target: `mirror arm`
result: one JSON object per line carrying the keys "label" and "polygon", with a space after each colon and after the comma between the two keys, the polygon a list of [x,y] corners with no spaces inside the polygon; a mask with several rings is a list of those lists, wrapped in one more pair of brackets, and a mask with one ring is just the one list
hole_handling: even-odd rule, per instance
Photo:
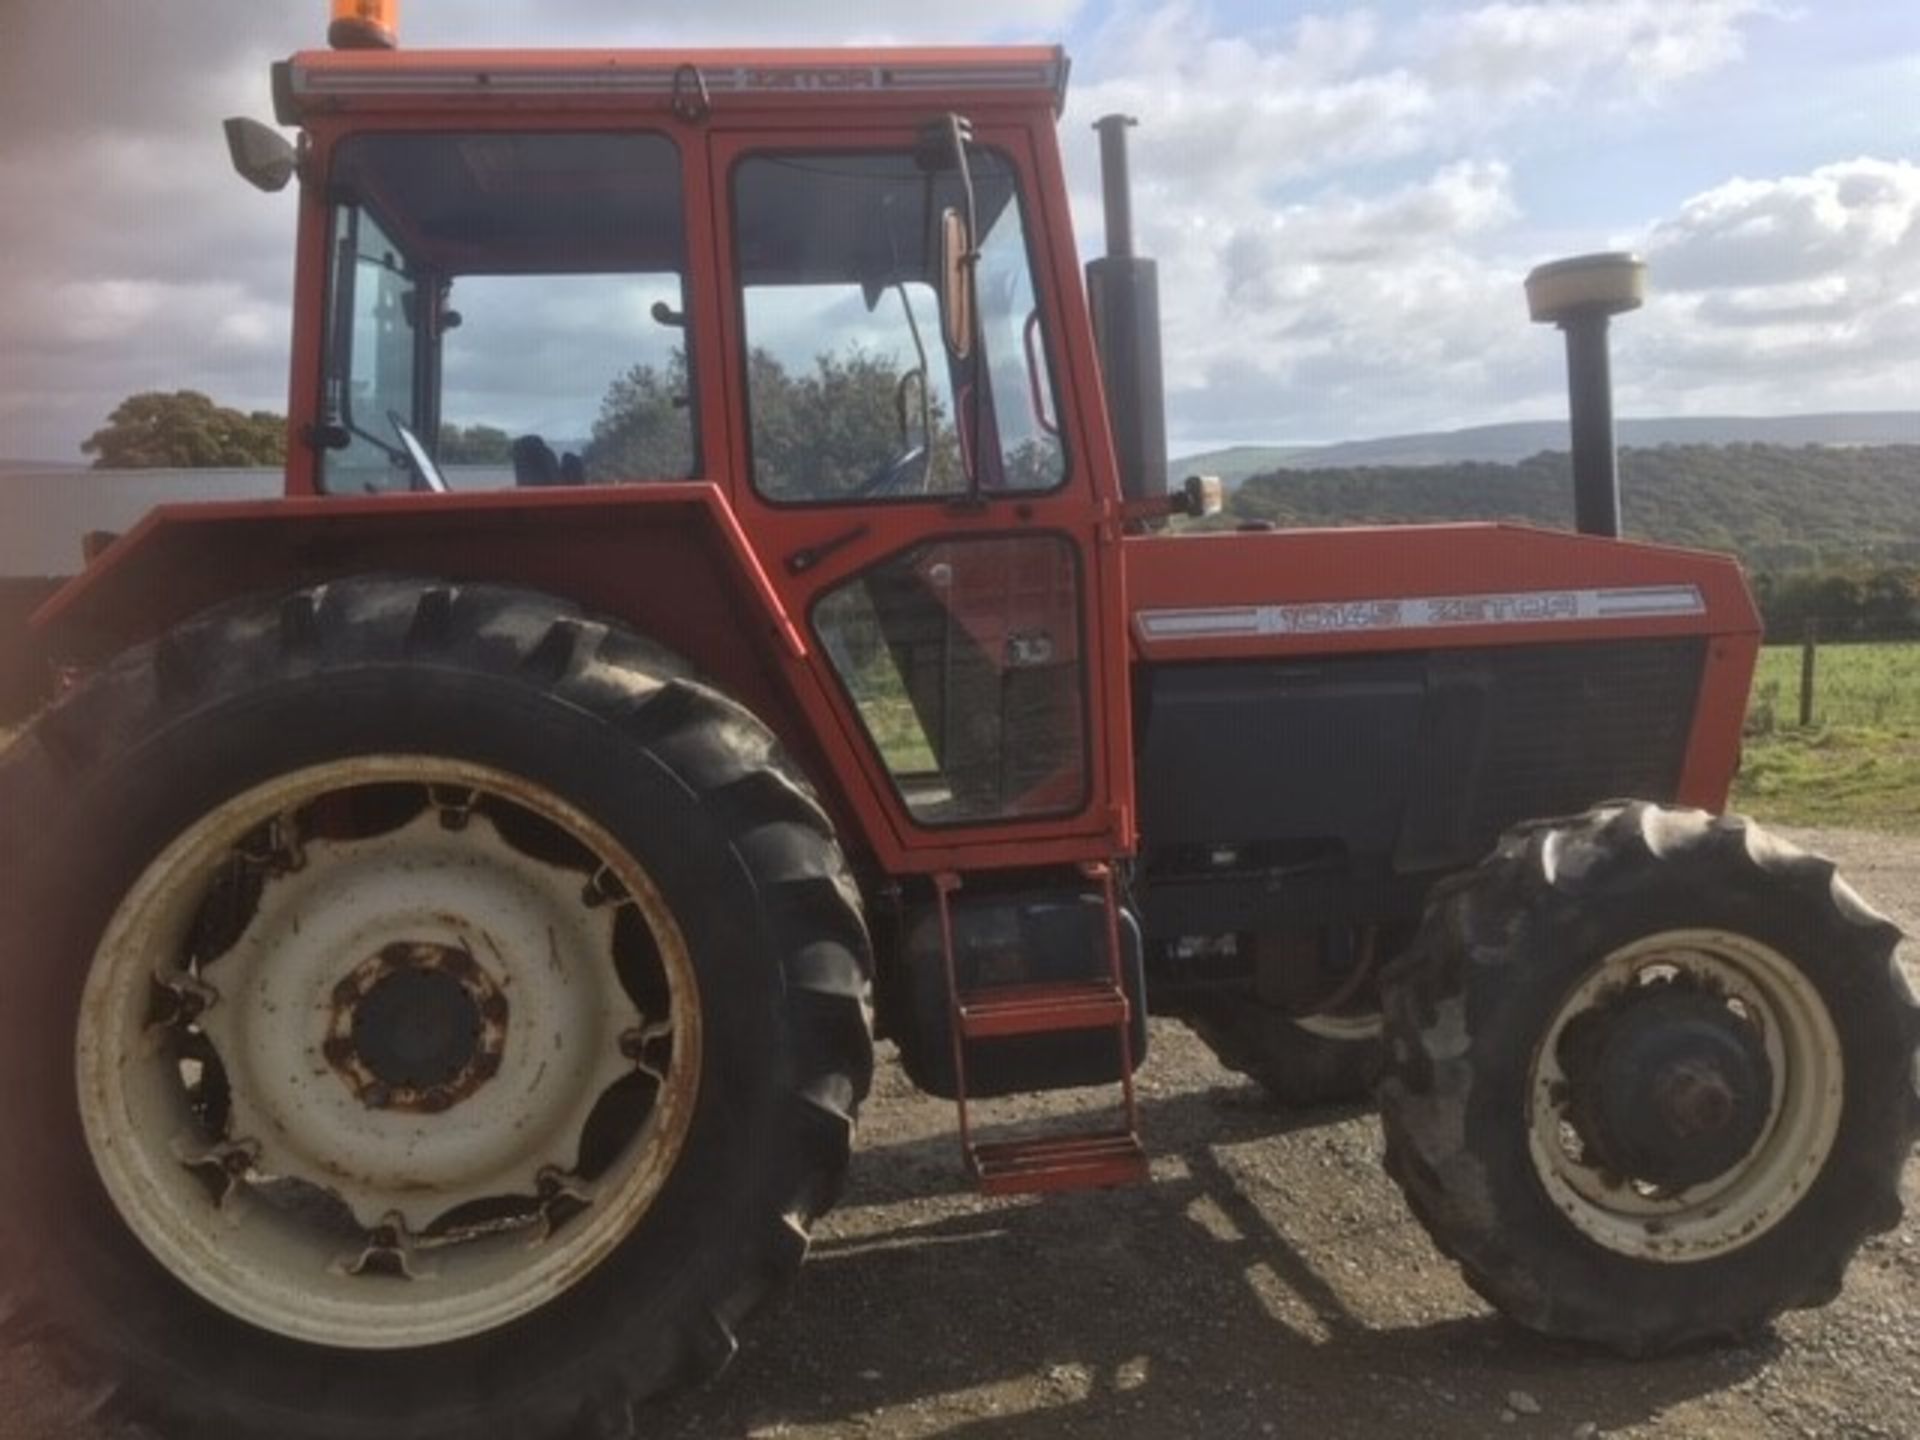
{"label": "mirror arm", "polygon": [[[929,360],[923,337],[904,282],[896,282],[895,289],[900,298],[916,357],[920,396],[919,413],[922,441],[927,447],[930,465],[933,452],[932,411],[929,380]],[[903,402],[900,417],[903,445],[906,439],[906,417]]]}

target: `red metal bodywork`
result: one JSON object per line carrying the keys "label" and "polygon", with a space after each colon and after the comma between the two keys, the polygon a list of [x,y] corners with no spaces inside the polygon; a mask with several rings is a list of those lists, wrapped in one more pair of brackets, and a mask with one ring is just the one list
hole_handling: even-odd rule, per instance
{"label": "red metal bodywork", "polygon": [[[1759,622],[1734,565],[1720,557],[1507,527],[1479,526],[1174,537],[1124,536],[1115,460],[1054,127],[1066,62],[1057,48],[898,51],[478,52],[306,53],[291,61],[292,105],[310,140],[299,203],[286,500],[166,508],[149,517],[40,611],[34,625],[48,654],[94,662],[224,598],[359,571],[405,571],[526,585],[564,595],[658,637],[764,716],[818,782],[850,842],[891,874],[1088,862],[1131,852],[1135,844],[1131,666],[1217,657],[1422,647],[1437,636],[1416,631],[1292,634],[1165,644],[1140,635],[1138,614],[1165,606],[1260,605],[1661,584],[1696,586],[1704,609],[1691,617],[1449,627],[1446,643],[1468,645],[1680,633],[1713,636],[1681,798],[1714,807],[1726,799]],[[686,188],[689,319],[702,473],[694,483],[479,494],[320,497],[309,431],[320,406],[329,212],[322,178],[342,137],[365,130],[575,130],[644,129],[679,145]],[[965,112],[978,142],[1002,151],[1021,181],[1070,474],[1061,490],[1042,495],[985,495],[977,508],[928,502],[801,507],[770,504],[750,484],[741,307],[732,277],[728,174],[738,158],[765,148],[863,149],[910,144],[931,116]],[[916,542],[971,533],[1064,535],[1080,553],[1090,777],[1085,806],[1071,815],[941,830],[915,825],[809,632],[808,611],[824,590]],[[711,113],[676,110],[668,77],[691,64],[711,80]],[[818,549],[818,565],[788,566],[796,552]]]}
{"label": "red metal bodywork", "polygon": [[[1550,643],[1689,635],[1709,637],[1693,729],[1676,799],[1716,811],[1724,806],[1739,758],[1739,738],[1762,625],[1737,563],[1726,556],[1511,525],[1463,524],[1129,537],[1124,545],[1135,662],[1148,664]],[[1542,604],[1537,618],[1513,614],[1514,605],[1466,603],[1449,623],[1421,625],[1395,614],[1387,624],[1356,608],[1424,597],[1547,599],[1589,590],[1623,591],[1662,586],[1692,587],[1700,596],[1697,613],[1603,618],[1561,617]],[[1157,611],[1249,606],[1307,607],[1291,631],[1159,640],[1145,633],[1139,617]]]}

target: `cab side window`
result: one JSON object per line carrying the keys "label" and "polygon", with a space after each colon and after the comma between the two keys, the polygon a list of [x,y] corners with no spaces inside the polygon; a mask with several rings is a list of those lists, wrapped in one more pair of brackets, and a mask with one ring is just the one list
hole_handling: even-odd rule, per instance
{"label": "cab side window", "polygon": [[663,135],[489,133],[360,135],[342,142],[332,168],[334,259],[322,412],[334,447],[323,452],[323,488],[340,494],[423,487],[402,433],[414,436],[454,489],[684,478],[698,472],[681,163],[678,147]]}
{"label": "cab side window", "polygon": [[753,482],[767,499],[791,503],[853,503],[949,496],[967,492],[976,433],[983,453],[978,479],[983,489],[1042,493],[1063,483],[1066,463],[1053,417],[1058,413],[1029,263],[1015,171],[998,153],[983,149],[970,157],[979,229],[976,277],[980,341],[964,356],[952,354],[943,341],[940,254],[944,216],[966,209],[959,176],[910,153],[786,153],[746,157],[735,168],[732,180],[737,273],[744,321]]}

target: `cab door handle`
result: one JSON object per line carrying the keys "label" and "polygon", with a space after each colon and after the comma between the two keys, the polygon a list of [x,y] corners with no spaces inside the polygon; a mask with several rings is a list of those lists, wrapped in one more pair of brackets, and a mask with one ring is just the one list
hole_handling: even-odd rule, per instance
{"label": "cab door handle", "polygon": [[869,532],[869,527],[863,523],[844,532],[812,545],[795,551],[787,556],[784,563],[790,574],[800,575],[814,568],[822,561],[838,551],[866,536]]}

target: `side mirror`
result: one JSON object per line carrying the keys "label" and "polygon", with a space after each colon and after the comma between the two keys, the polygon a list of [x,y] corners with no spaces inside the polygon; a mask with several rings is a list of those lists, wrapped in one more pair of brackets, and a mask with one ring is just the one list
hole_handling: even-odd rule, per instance
{"label": "side mirror", "polygon": [[941,216],[941,261],[943,334],[947,348],[955,359],[966,360],[971,354],[974,331],[974,260],[971,235],[965,218],[954,208],[946,208]]}
{"label": "side mirror", "polygon": [[1181,513],[1194,518],[1203,518],[1221,513],[1224,507],[1224,486],[1220,477],[1213,475],[1193,475],[1186,478],[1183,484]]}
{"label": "side mirror", "polygon": [[228,118],[223,125],[233,166],[239,175],[261,191],[276,192],[286,187],[297,170],[298,156],[294,146],[279,132],[258,122],[244,118]]}

